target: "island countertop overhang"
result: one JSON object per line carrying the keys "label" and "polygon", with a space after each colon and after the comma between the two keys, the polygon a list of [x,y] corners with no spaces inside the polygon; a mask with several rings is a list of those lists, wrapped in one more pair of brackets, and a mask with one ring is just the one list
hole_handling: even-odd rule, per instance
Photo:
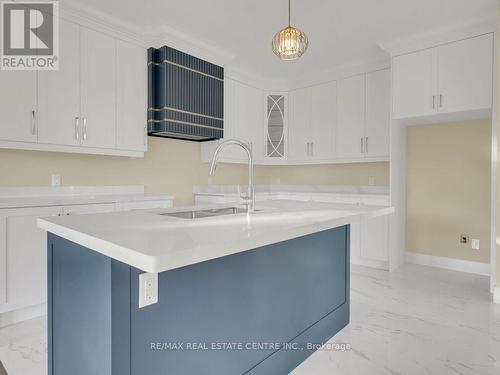
{"label": "island countertop overhang", "polygon": [[[250,215],[241,214],[195,219],[184,219],[167,216],[161,214],[186,210],[199,210],[200,206],[155,210],[143,210],[115,213],[89,214],[42,218],[38,219],[39,228],[146,272],[158,273],[230,255],[345,225],[357,222],[363,217],[373,217],[391,214],[395,210],[391,207],[312,202],[284,201],[268,201],[259,203],[257,212]],[[208,209],[228,207],[227,203],[202,207]]]}

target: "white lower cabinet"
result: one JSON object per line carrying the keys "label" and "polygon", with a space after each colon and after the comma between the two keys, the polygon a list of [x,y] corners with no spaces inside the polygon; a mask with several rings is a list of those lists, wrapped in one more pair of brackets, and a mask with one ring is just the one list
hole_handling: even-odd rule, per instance
{"label": "white lower cabinet", "polygon": [[389,244],[388,236],[389,230],[389,215],[385,215],[372,218],[366,218],[362,219],[359,225],[359,232],[360,230],[359,256],[354,252],[355,257],[351,257],[352,264],[354,263],[381,269],[389,269],[388,258],[389,254],[388,250]]}
{"label": "white lower cabinet", "polygon": [[111,212],[115,211],[116,207],[116,203],[111,203],[107,204],[99,204],[75,205],[63,206],[62,213],[64,215],[86,214],[101,213]]}
{"label": "white lower cabinet", "polygon": [[0,210],[0,279],[0,313],[46,302],[46,293],[47,245],[46,232],[37,228],[36,222],[38,217],[62,215],[62,207],[43,207],[39,208],[27,208]]}
{"label": "white lower cabinet", "polygon": [[[47,232],[37,228],[37,218],[42,217],[82,214],[101,213],[117,211],[125,211],[133,209],[146,209],[167,208],[172,206],[172,200],[163,200],[159,201],[139,201],[97,204],[84,204],[60,206],[5,209],[0,209],[0,325],[13,323],[21,320],[28,319],[40,314],[39,309],[28,311],[42,305],[47,301]],[[13,316],[4,319],[2,315],[7,313]]]}
{"label": "white lower cabinet", "polygon": [[350,235],[350,257],[351,263],[384,270],[389,270],[389,222],[390,214],[371,218],[365,218],[355,223],[351,224]]}

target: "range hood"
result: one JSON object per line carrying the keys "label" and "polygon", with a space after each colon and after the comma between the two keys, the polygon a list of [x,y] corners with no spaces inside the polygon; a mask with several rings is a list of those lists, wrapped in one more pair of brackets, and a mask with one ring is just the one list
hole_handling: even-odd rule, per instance
{"label": "range hood", "polygon": [[152,48],[148,49],[148,135],[196,141],[205,141],[223,138],[224,69],[223,68],[169,47],[164,46],[158,49]]}

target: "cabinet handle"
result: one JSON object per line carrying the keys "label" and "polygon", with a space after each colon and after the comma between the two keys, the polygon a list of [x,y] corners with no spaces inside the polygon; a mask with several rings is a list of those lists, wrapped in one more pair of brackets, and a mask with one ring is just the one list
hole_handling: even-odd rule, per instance
{"label": "cabinet handle", "polygon": [[311,156],[314,156],[314,142],[311,142]]}
{"label": "cabinet handle", "polygon": [[79,117],[75,117],[75,138],[78,142],[79,139],[80,127],[80,119]]}
{"label": "cabinet handle", "polygon": [[369,143],[368,139],[370,138],[366,137],[365,138],[365,153],[366,153],[370,152],[368,151],[369,147]]}
{"label": "cabinet handle", "polygon": [[436,95],[433,95],[432,98],[432,109],[436,109]]}
{"label": "cabinet handle", "polygon": [[365,138],[361,137],[360,148],[360,152],[363,153],[364,153],[364,139]]}
{"label": "cabinet handle", "polygon": [[440,94],[439,97],[439,107],[442,108],[443,108],[443,94]]}
{"label": "cabinet handle", "polygon": [[36,134],[36,112],[37,111],[33,110],[31,112],[31,134],[34,135]]}
{"label": "cabinet handle", "polygon": [[82,131],[83,131],[82,137],[83,141],[86,141],[87,137],[87,118],[85,117],[83,117],[83,127]]}
{"label": "cabinet handle", "polygon": [[145,147],[147,144],[147,126],[144,126],[144,139],[143,141]]}

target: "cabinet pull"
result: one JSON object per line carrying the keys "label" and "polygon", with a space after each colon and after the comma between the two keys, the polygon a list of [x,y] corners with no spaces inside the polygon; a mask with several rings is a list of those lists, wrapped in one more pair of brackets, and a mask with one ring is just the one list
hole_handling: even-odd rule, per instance
{"label": "cabinet pull", "polygon": [[144,126],[144,139],[143,141],[145,147],[147,144],[147,126]]}
{"label": "cabinet pull", "polygon": [[83,131],[82,137],[83,141],[86,141],[87,137],[87,118],[85,117],[83,117],[83,127],[82,131]]}
{"label": "cabinet pull", "polygon": [[311,144],[311,148],[310,146],[311,150],[311,156],[314,156],[314,142],[309,143]]}
{"label": "cabinet pull", "polygon": [[439,107],[442,108],[443,108],[443,94],[440,94],[439,97]]}
{"label": "cabinet pull", "polygon": [[37,111],[33,110],[31,112],[31,134],[34,135],[36,134],[36,112]]}
{"label": "cabinet pull", "polygon": [[432,98],[432,109],[436,109],[436,95],[433,95]]}
{"label": "cabinet pull", "polygon": [[370,152],[368,151],[369,147],[368,137],[365,137],[365,153],[366,153]]}
{"label": "cabinet pull", "polygon": [[80,119],[79,117],[75,117],[75,124],[74,122],[75,128],[75,138],[78,142],[79,139],[80,127]]}
{"label": "cabinet pull", "polygon": [[360,148],[360,152],[363,153],[364,153],[364,139],[365,138],[361,137]]}

